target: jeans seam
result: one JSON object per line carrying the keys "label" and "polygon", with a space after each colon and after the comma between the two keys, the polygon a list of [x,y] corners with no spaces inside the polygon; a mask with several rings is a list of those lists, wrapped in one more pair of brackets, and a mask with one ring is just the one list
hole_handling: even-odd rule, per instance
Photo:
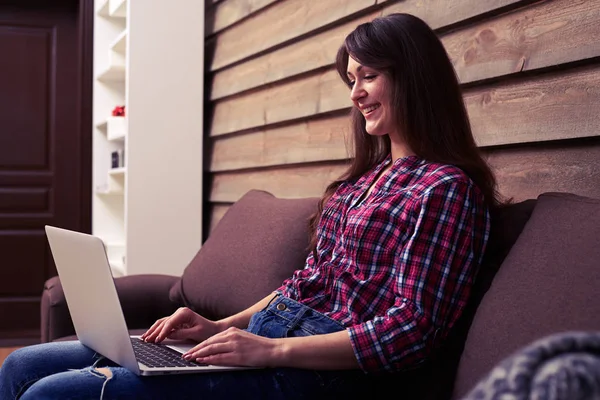
{"label": "jeans seam", "polygon": [[27,387],[41,379],[39,378],[33,378],[35,379],[30,379],[25,382],[26,383],[20,384],[19,385],[19,389],[15,395],[15,399],[17,399],[20,397],[21,397]]}

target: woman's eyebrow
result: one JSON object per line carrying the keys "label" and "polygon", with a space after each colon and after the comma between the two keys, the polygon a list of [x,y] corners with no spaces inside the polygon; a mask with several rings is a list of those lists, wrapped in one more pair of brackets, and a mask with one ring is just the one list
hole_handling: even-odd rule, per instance
{"label": "woman's eyebrow", "polygon": [[[361,71],[363,67],[362,65],[359,65],[356,70],[357,73]],[[351,71],[347,71],[347,75],[349,76],[353,76],[353,73]]]}

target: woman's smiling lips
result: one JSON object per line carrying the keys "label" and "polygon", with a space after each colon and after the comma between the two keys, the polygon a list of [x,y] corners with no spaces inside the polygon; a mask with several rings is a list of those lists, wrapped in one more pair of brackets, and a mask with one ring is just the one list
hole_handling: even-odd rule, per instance
{"label": "woman's smiling lips", "polygon": [[382,105],[379,103],[361,107],[361,110],[363,114],[365,117],[369,115],[374,111],[380,107]]}

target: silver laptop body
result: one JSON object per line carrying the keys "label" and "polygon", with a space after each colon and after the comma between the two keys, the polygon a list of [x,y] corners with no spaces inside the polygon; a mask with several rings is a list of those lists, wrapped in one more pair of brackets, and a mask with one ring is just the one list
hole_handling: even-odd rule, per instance
{"label": "silver laptop body", "polygon": [[[195,373],[247,369],[249,367],[205,366],[183,367],[148,367],[137,360],[133,348],[129,334],[114,282],[103,241],[95,236],[51,226],[45,226],[47,237],[61,282],[68,308],[72,318],[76,334],[81,343],[114,362],[138,375],[157,375],[187,373]],[[195,345],[191,342],[164,341],[173,349],[182,354]]]}

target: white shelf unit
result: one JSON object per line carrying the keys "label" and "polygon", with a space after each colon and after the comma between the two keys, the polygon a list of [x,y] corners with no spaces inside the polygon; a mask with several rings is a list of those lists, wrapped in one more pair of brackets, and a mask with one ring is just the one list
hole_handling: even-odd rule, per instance
{"label": "white shelf unit", "polygon": [[106,122],[106,135],[108,141],[124,141],[127,136],[127,121],[125,117],[109,117]]}
{"label": "white shelf unit", "polygon": [[[148,273],[179,275],[200,247],[202,238],[202,131],[204,47],[204,0],[154,1],[96,0],[94,24],[94,100],[92,232],[104,241],[114,276]],[[125,117],[112,116],[112,109],[125,105]],[[112,152],[122,155],[122,160],[115,166],[112,162]]]}
{"label": "white shelf unit", "polygon": [[127,5],[128,1],[126,0],[109,0],[109,11],[108,9],[109,16],[114,17],[118,17],[123,18],[127,16]]}
{"label": "white shelf unit", "polygon": [[109,1],[107,0],[98,0],[100,1],[96,1],[96,7],[95,9],[98,16],[106,17],[110,14],[108,14],[109,6]]}

